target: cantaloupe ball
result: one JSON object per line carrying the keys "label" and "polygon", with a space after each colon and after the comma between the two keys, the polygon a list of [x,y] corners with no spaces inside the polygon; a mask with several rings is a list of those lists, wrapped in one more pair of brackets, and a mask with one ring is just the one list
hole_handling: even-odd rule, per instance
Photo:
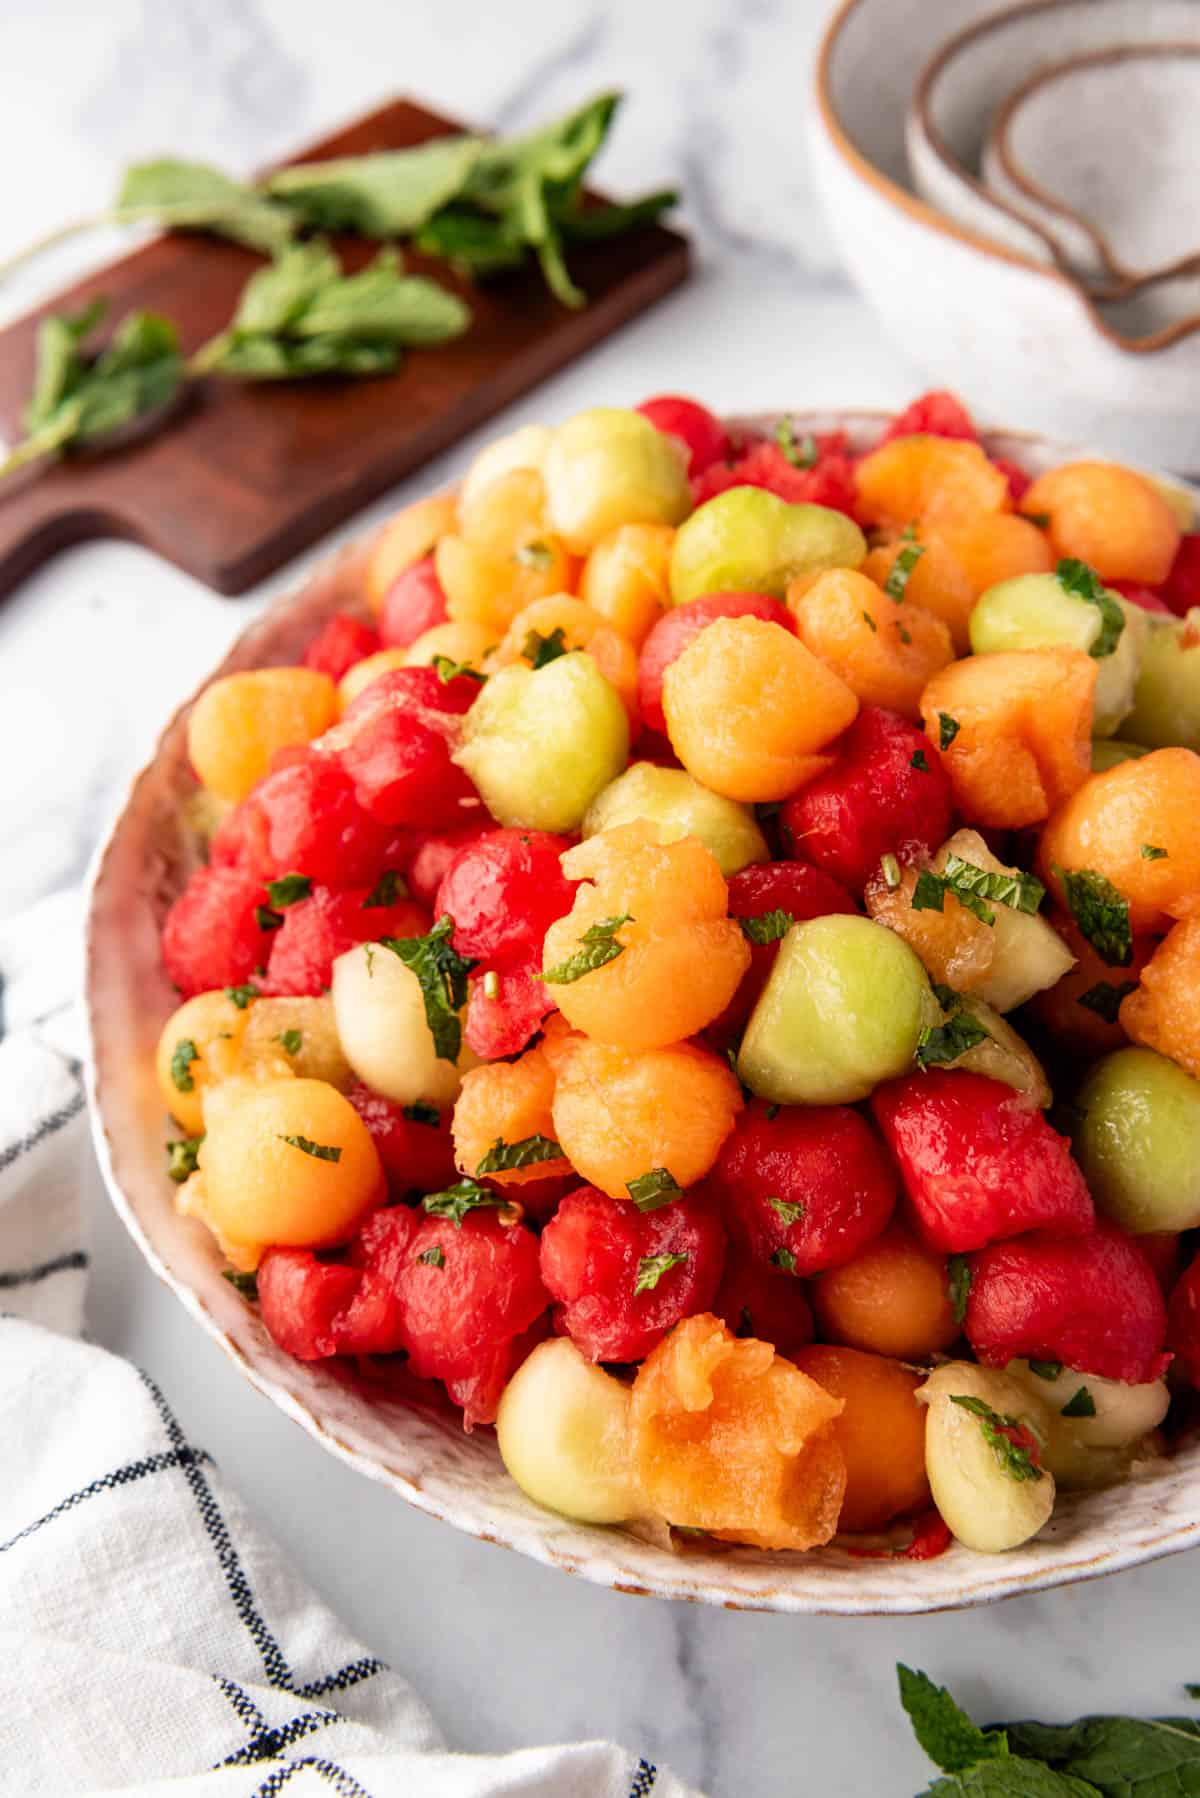
{"label": "cantaloupe ball", "polygon": [[637,1053],[597,1043],[572,1033],[548,1049],[557,1076],[553,1106],[554,1135],[583,1181],[597,1186],[614,1198],[629,1200],[628,1184],[658,1169],[666,1170],[680,1188],[687,1188],[703,1178],[713,1166],[743,1104],[740,1086],[724,1061],[696,1045],[682,1044]]}
{"label": "cantaloupe ball", "polygon": [[600,540],[587,559],[580,580],[579,596],[638,648],[670,603],[670,564],[675,532],[671,526],[648,524],[624,524]]}
{"label": "cantaloupe ball", "polygon": [[846,1489],[837,1527],[846,1533],[880,1530],[894,1519],[928,1508],[931,1498],[925,1466],[925,1411],[914,1395],[923,1378],[896,1360],[850,1348],[813,1344],[799,1350],[796,1365],[844,1406],[832,1427],[846,1464]]}
{"label": "cantaloupe ball", "polygon": [[[697,1034],[726,1008],[750,963],[750,950],[738,924],[727,916],[728,890],[715,858],[695,837],[663,844],[653,823],[637,820],[590,837],[562,858],[567,877],[580,880],[571,912],[551,925],[544,942],[543,970],[565,1019],[594,1040],[634,1050],[664,1047]],[[589,933],[616,918],[628,920],[610,934],[621,953],[583,973],[576,970]]]}
{"label": "cantaloupe ball", "polygon": [[862,1249],[852,1261],[819,1275],[810,1285],[809,1292],[821,1336],[828,1341],[903,1360],[924,1361],[949,1347],[962,1332],[950,1299],[947,1258],[911,1234],[902,1224],[894,1223]]}
{"label": "cantaloupe ball", "polygon": [[439,1056],[427,1018],[424,996],[417,975],[380,943],[366,943],[347,951],[333,963],[332,1000],[338,1033],[346,1059],[360,1080],[400,1105],[424,1103],[441,1108],[451,1105],[458,1095],[463,1073],[478,1061],[463,1041],[454,1060]]}
{"label": "cantaloupe ball", "polygon": [[638,661],[635,647],[588,604],[570,594],[562,593],[535,600],[518,612],[494,654],[493,665],[504,666],[520,660],[533,661],[542,640],[553,641],[558,631],[566,651],[579,649],[587,652],[620,696],[633,722],[637,720]]}
{"label": "cantaloupe ball", "polygon": [[240,1071],[254,1078],[281,1078],[290,1075],[324,1081],[340,1090],[348,1090],[356,1079],[340,1044],[331,995],[327,993],[313,996],[265,996],[250,1002],[244,1015],[246,1021],[240,1044]]}
{"label": "cantaloupe ball", "polygon": [[1134,471],[1112,463],[1091,460],[1065,464],[1039,477],[1021,499],[1022,512],[1048,516],[1048,534],[1056,556],[1081,559],[1093,568],[1102,581],[1128,580],[1153,586],[1165,580],[1178,549],[1180,530],[1171,506],[1151,482]]}
{"label": "cantaloupe ball", "polygon": [[388,672],[409,665],[409,648],[389,647],[377,651],[352,664],[337,685],[337,702],[339,716],[346,711],[352,702],[376,680]]}
{"label": "cantaloupe ball", "polygon": [[630,1413],[633,1467],[639,1484],[652,1509],[676,1526],[707,1530],[723,1538],[768,1549],[808,1549],[828,1541],[835,1532],[846,1486],[846,1462],[833,1429],[843,1404],[763,1341],[736,1339],[716,1316],[700,1314],[685,1318],[645,1360],[635,1380]]}
{"label": "cantaloupe ball", "polygon": [[1074,872],[1089,870],[1104,877],[1129,904],[1129,922],[1134,931],[1162,931],[1170,919],[1192,915],[1200,906],[1200,756],[1185,748],[1165,748],[1090,776],[1047,823],[1039,850],[1039,869],[1061,898],[1064,892],[1058,869]]}
{"label": "cantaloupe ball", "polygon": [[444,657],[457,664],[463,664],[482,672],[486,654],[495,644],[495,635],[485,626],[472,620],[450,620],[432,627],[420,635],[407,649],[405,666],[431,666],[437,657]]}
{"label": "cantaloupe ball", "polygon": [[862,704],[895,710],[914,722],[920,719],[920,695],[931,676],[955,657],[949,627],[933,613],[907,600],[899,605],[870,578],[854,570],[831,570],[822,574],[794,601],[789,590],[788,603],[795,616],[801,642],[847,685]]}
{"label": "cantaloupe ball", "polygon": [[[501,1143],[511,1146],[541,1137],[544,1145],[555,1142],[553,1118],[554,1073],[541,1047],[534,1047],[512,1062],[494,1061],[467,1071],[453,1113],[452,1128],[456,1163],[464,1175],[479,1177],[483,1160]],[[569,1162],[562,1155],[540,1158],[520,1168],[486,1170],[486,1177],[501,1185],[515,1186],[570,1172]]]}
{"label": "cantaloupe ball", "polygon": [[498,642],[517,613],[537,598],[573,590],[578,577],[578,563],[546,522],[545,491],[541,476],[534,469],[513,469],[473,491],[469,504],[461,506],[461,530],[440,540],[434,561],[451,619],[479,624]]}
{"label": "cantaloupe ball", "polygon": [[787,797],[826,764],[818,752],[850,726],[859,704],[850,688],[792,634],[783,627],[748,616],[719,619],[700,632],[664,673],[663,704],[671,743],[687,771],[710,789],[742,802],[765,802]]}
{"label": "cantaloupe ball", "polygon": [[1120,1006],[1120,1022],[1131,1039],[1175,1061],[1193,1077],[1200,1080],[1200,918],[1192,918],[1173,926],[1141,972],[1140,983]]}
{"label": "cantaloupe ball", "polygon": [[922,529],[916,538],[895,536],[871,549],[863,563],[861,572],[882,587],[886,585],[900,556],[915,545],[920,548],[921,554],[910,566],[904,590],[906,603],[920,606],[941,620],[950,631],[956,654],[966,654],[969,648],[968,621],[978,595],[971,580],[939,532]]}
{"label": "cantaloupe ball", "polygon": [[440,540],[457,528],[457,506],[454,494],[447,492],[428,497],[402,510],[382,528],[369,557],[366,574],[366,593],[372,611],[378,614],[391,587],[404,571],[433,552]]}
{"label": "cantaloupe ball", "polygon": [[496,1420],[497,1445],[509,1474],[533,1501],[577,1520],[608,1525],[632,1519],[646,1510],[631,1469],[629,1435],[630,1388],[598,1366],[591,1365],[568,1338],[539,1343],[509,1382],[501,1398]]}
{"label": "cantaloupe ball", "polygon": [[310,742],[334,722],[338,707],[333,683],[326,674],[300,667],[258,668],[221,677],[203,691],[190,711],[187,728],[188,756],[201,783],[221,799],[237,803],[268,772],[273,755],[280,749]]}
{"label": "cantaloupe ball", "polygon": [[989,461],[981,446],[972,442],[919,434],[892,439],[863,458],[855,468],[859,516],[872,524],[902,528],[916,520],[943,521],[1010,509],[1008,478]]}
{"label": "cantaloupe ball", "polygon": [[161,1031],[155,1058],[155,1075],[164,1106],[191,1136],[203,1131],[203,1100],[206,1090],[240,1071],[240,1045],[248,1016],[221,989],[196,994],[173,1013]]}
{"label": "cantaloupe ball", "polygon": [[179,1210],[199,1217],[213,1232],[231,1261],[243,1269],[255,1267],[267,1246],[322,1247],[345,1240],[366,1212],[382,1201],[385,1190],[383,1170],[369,1132],[349,1101],[332,1087],[318,1080],[288,1078],[263,1082],[233,1080],[208,1090],[204,1110],[205,1138],[198,1152],[198,1173],[180,1190]]}

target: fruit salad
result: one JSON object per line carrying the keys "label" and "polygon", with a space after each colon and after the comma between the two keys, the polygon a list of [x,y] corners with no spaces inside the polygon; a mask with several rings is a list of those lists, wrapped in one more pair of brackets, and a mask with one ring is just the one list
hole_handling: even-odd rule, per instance
{"label": "fruit salad", "polygon": [[831,1543],[870,1555],[1011,1550],[1047,1524],[1058,1490],[1109,1484],[1170,1451],[1200,1359],[1200,808],[1200,543],[1187,494],[1115,463],[1082,459],[1036,474],[991,455],[957,400],[928,394],[866,446],[783,417],[772,429],[732,431],[697,401],[671,395],[519,430],[482,450],[459,487],[407,507],[370,545],[358,603],[329,617],[298,665],[230,673],[201,692],[186,726],[208,852],[162,923],[162,963],[181,1000],[161,1032],[156,1079],[174,1124],[165,1174],[279,1349],[493,1427],[507,1472],[531,1499],[569,1518],[795,1552]]}

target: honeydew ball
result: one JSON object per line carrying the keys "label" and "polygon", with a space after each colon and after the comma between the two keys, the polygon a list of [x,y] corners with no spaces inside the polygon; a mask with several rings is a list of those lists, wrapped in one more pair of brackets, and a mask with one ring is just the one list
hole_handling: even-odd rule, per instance
{"label": "honeydew ball", "polygon": [[563,1338],[541,1343],[516,1372],[503,1393],[496,1418],[497,1441],[504,1464],[517,1485],[537,1503],[579,1521],[610,1525],[628,1520],[643,1512],[630,1462],[629,1441],[630,1389],[599,1367],[588,1363],[570,1340]]}

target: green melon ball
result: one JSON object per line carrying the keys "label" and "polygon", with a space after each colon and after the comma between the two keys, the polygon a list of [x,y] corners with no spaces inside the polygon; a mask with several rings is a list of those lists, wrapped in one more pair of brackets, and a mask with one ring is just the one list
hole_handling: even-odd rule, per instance
{"label": "green melon ball", "polygon": [[835,567],[857,568],[865,558],[867,546],[860,528],[843,513],[812,504],[790,504],[762,488],[734,487],[705,502],[678,530],[672,551],[670,585],[672,604],[681,604],[713,592],[750,591],[781,597],[791,579]]}
{"label": "green melon ball", "polygon": [[1146,747],[1138,743],[1113,738],[1095,739],[1092,746],[1092,772],[1104,772],[1126,761],[1139,758],[1150,752]]}
{"label": "green melon ball", "polygon": [[1109,589],[1104,589],[1105,609],[1079,596],[1052,573],[1022,575],[993,585],[982,594],[971,614],[969,624],[971,649],[976,655],[1063,645],[1093,655],[1106,634],[1111,639],[1117,608],[1125,617],[1113,647],[1098,658],[1093,727],[1095,736],[1106,737],[1116,730],[1131,708],[1145,628],[1145,612]]}
{"label": "green melon ball", "polygon": [[685,456],[678,441],[661,432],[638,412],[616,408],[597,408],[576,414],[556,430],[542,465],[548,523],[574,554],[586,554],[607,534],[623,524],[640,523],[674,525],[687,516],[693,506]]}
{"label": "green melon ball", "polygon": [[747,1025],[738,1059],[738,1076],[755,1094],[774,1102],[816,1104],[849,1103],[866,1098],[879,1083],[910,1070],[922,1030],[941,1021],[941,1012],[922,963],[903,939],[882,925],[860,916],[831,915],[794,925],[782,941],[772,972]]}
{"label": "green melon ball", "polygon": [[515,663],[492,676],[464,719],[464,742],[456,758],[470,776],[492,815],[504,826],[560,832],[576,832],[594,799],[626,765],[629,737],[627,715],[620,698],[589,656],[577,651],[557,658],[537,670]]}
{"label": "green melon ball", "polygon": [[635,762],[599,794],[588,810],[581,829],[584,837],[641,818],[658,824],[664,843],[690,835],[700,840],[712,853],[726,879],[749,864],[769,860],[768,846],[750,808],[710,791],[683,770],[660,767],[648,762]]}
{"label": "green melon ball", "polygon": [[1117,1050],[1094,1064],[1077,1097],[1076,1152],[1098,1209],[1132,1234],[1176,1232],[1200,1226],[1200,1083],[1170,1059],[1144,1047],[1130,1047]]}
{"label": "green melon ball", "polygon": [[1133,709],[1125,723],[1130,736],[1151,748],[1182,746],[1200,752],[1200,608],[1195,608],[1184,622],[1154,618],[1150,623],[1134,694]]}

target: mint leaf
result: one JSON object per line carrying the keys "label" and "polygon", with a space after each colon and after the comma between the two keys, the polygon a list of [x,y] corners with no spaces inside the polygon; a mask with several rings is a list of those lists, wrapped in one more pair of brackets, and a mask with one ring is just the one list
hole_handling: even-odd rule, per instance
{"label": "mint leaf", "polygon": [[1067,904],[1083,935],[1109,966],[1128,966],[1132,959],[1132,937],[1128,903],[1107,878],[1098,872],[1087,868],[1069,871],[1056,867],[1055,871],[1062,883]]}
{"label": "mint leaf", "polygon": [[787,1247],[782,1247],[775,1250],[769,1258],[772,1264],[788,1274],[795,1274],[797,1266],[796,1255]]}
{"label": "mint leaf", "polygon": [[240,1010],[244,1010],[251,1002],[259,997],[258,989],[254,986],[248,984],[240,986],[224,988],[225,996]]}
{"label": "mint leaf", "polygon": [[362,909],[386,908],[394,905],[398,899],[406,894],[407,888],[401,875],[392,870],[384,870],[376,884],[363,900]]}
{"label": "mint leaf", "polygon": [[945,1688],[937,1686],[923,1673],[898,1663],[897,1670],[901,1702],[920,1746],[937,1767],[946,1772],[962,1771],[982,1761],[1007,1758],[1009,1752],[1008,1742],[1003,1730],[981,1731],[960,1708]]}
{"label": "mint leaf", "polygon": [[459,677],[466,677],[482,685],[488,677],[467,662],[457,661],[444,655],[438,654],[433,657],[433,666],[441,683],[445,685]]}
{"label": "mint leaf", "polygon": [[991,900],[1027,914],[1036,914],[1046,890],[1036,877],[1019,870],[1011,872],[983,869],[951,852],[941,874],[926,870],[919,876],[911,901],[912,909],[943,910],[945,893],[952,893],[959,903],[986,925],[995,925],[995,914],[985,901]]}
{"label": "mint leaf", "polygon": [[951,1254],[947,1260],[947,1288],[955,1319],[960,1325],[964,1322],[972,1283],[972,1272],[968,1257],[960,1254]]}
{"label": "mint leaf", "polygon": [[191,1093],[195,1087],[195,1081],[191,1071],[192,1064],[199,1059],[199,1052],[193,1039],[179,1039],[174,1047],[169,1066],[170,1077],[175,1088],[182,1093]]}
{"label": "mint leaf", "polygon": [[1095,1399],[1086,1385],[1081,1385],[1068,1402],[1061,1407],[1060,1415],[1067,1418],[1090,1418],[1096,1415]]}
{"label": "mint leaf", "polygon": [[568,984],[605,965],[623,953],[625,946],[616,940],[616,931],[626,924],[635,921],[629,913],[597,921],[583,932],[578,950],[555,968],[542,972],[543,982],[554,984]]}
{"label": "mint leaf", "polygon": [[1068,593],[1096,607],[1101,615],[1101,631],[1088,652],[1093,659],[1104,659],[1116,649],[1126,624],[1125,615],[1115,595],[1106,588],[1090,566],[1074,557],[1059,560],[1055,572],[1061,587]]}
{"label": "mint leaf", "polygon": [[427,1265],[440,1269],[444,1266],[445,1256],[443,1248],[439,1245],[435,1245],[420,1252],[417,1257],[418,1262]]}
{"label": "mint leaf", "polygon": [[1147,843],[1142,843],[1140,851],[1142,859],[1149,861],[1168,858],[1168,851],[1163,847]]}
{"label": "mint leaf", "polygon": [[568,653],[563,626],[558,626],[545,636],[533,628],[527,633],[521,653],[522,657],[531,664],[534,671],[538,670]]}
{"label": "mint leaf", "polygon": [[284,922],[282,915],[271,908],[260,904],[255,907],[254,912],[255,919],[259,929],[265,932],[272,932],[281,928]]}
{"label": "mint leaf", "polygon": [[957,1061],[971,1049],[988,1039],[988,1032],[965,1011],[959,1011],[940,1026],[926,1026],[921,1030],[915,1055],[917,1065],[923,1069],[938,1065],[948,1065]]}
{"label": "mint leaf", "polygon": [[426,1126],[436,1128],[440,1126],[440,1113],[437,1107],[425,1102],[418,1102],[402,1107],[403,1116],[410,1121]]}
{"label": "mint leaf", "polygon": [[929,764],[925,752],[919,748],[910,759],[910,766],[918,771],[926,773],[930,771]]}
{"label": "mint leaf", "polygon": [[1104,1715],[1087,1717],[1067,1726],[1050,1726],[1035,1722],[1019,1722],[1006,1726],[1014,1750],[1046,1764],[1060,1776],[1084,1782],[1083,1792],[1100,1792],[1103,1798],[1182,1798],[1200,1788],[1200,1724],[1185,1718],[1142,1719]]}
{"label": "mint leaf", "polygon": [[300,874],[289,874],[267,883],[268,898],[271,908],[284,909],[310,895],[312,888],[311,879]]}
{"label": "mint leaf", "polygon": [[[533,540],[521,544],[514,553],[513,559],[518,565],[535,569],[544,572],[554,565],[554,552],[548,544],[541,540]],[[530,632],[531,637],[537,633]]]}
{"label": "mint leaf", "polygon": [[924,870],[919,873],[910,901],[911,910],[933,909],[940,912],[944,909],[945,885],[942,877],[929,870]]}
{"label": "mint leaf", "polygon": [[645,1213],[661,1209],[682,1196],[682,1189],[666,1168],[656,1168],[626,1183],[630,1197],[639,1211]]}
{"label": "mint leaf", "polygon": [[303,1042],[302,1032],[295,1028],[289,1028],[278,1034],[275,1040],[278,1041],[288,1055],[293,1056],[299,1053]]}
{"label": "mint leaf", "polygon": [[441,137],[405,150],[379,151],[363,156],[292,165],[266,178],[266,193],[284,202],[293,218],[318,231],[351,230],[365,236],[383,239],[413,235],[461,192],[484,150],[483,141],[469,136]]}
{"label": "mint leaf", "polygon": [[804,1218],[808,1208],[801,1202],[790,1202],[776,1196],[772,1196],[767,1199],[769,1204],[786,1226],[790,1227]]}
{"label": "mint leaf", "polygon": [[609,238],[656,222],[661,214],[679,203],[679,194],[672,188],[652,192],[633,202],[594,205],[560,215],[558,223],[563,237],[569,241],[595,241]]}
{"label": "mint leaf", "polygon": [[654,1290],[665,1273],[687,1261],[689,1257],[687,1252],[672,1252],[639,1259],[634,1288],[634,1296],[638,1296],[645,1292]]}
{"label": "mint leaf", "polygon": [[560,1159],[564,1153],[557,1142],[537,1133],[509,1144],[498,1136],[476,1167],[476,1174],[480,1176],[522,1168],[542,1162]]}
{"label": "mint leaf", "polygon": [[207,231],[271,255],[286,243],[295,230],[296,220],[292,213],[210,165],[164,157],[136,164],[126,170],[115,202],[117,222],[130,223],[147,220],[167,229]]}
{"label": "mint leaf", "polygon": [[796,921],[794,915],[784,909],[775,909],[756,915],[737,919],[743,934],[751,943],[761,946],[781,940]]}
{"label": "mint leaf", "polygon": [[426,1019],[438,1057],[455,1063],[461,1050],[462,1030],[459,1014],[467,999],[467,976],[476,965],[475,961],[463,957],[454,950],[450,940],[454,930],[454,920],[446,913],[424,937],[398,939],[384,936],[379,941],[415,973],[421,989]]}
{"label": "mint leaf", "polygon": [[950,746],[957,735],[961,727],[958,720],[944,712],[939,712],[939,746],[942,751],[946,751]]}
{"label": "mint leaf", "polygon": [[787,461],[793,466],[802,469],[812,469],[818,460],[818,449],[814,436],[806,433],[797,443],[792,421],[785,417],[780,420],[775,432],[775,442]]}
{"label": "mint leaf", "polygon": [[169,1141],[166,1145],[168,1160],[167,1170],[168,1176],[175,1183],[182,1184],[196,1171],[198,1164],[198,1150],[204,1139],[202,1135],[194,1137]]}
{"label": "mint leaf", "polygon": [[470,1178],[464,1178],[448,1188],[423,1198],[422,1205],[427,1214],[450,1219],[461,1230],[464,1217],[473,1210],[481,1208],[512,1210],[508,1199]]}
{"label": "mint leaf", "polygon": [[1060,1376],[1063,1370],[1063,1364],[1059,1361],[1035,1359],[1031,1358],[1028,1363],[1031,1372],[1037,1377],[1047,1381],[1054,1381]]}
{"label": "mint leaf", "polygon": [[301,1134],[294,1135],[280,1135],[279,1139],[303,1153],[315,1159],[336,1163],[340,1161],[342,1154],[342,1147],[335,1145],[327,1145],[316,1142]]}
{"label": "mint leaf", "polygon": [[957,1773],[944,1775],[930,1784],[918,1798],[1101,1798],[1098,1788],[1087,1782],[1055,1771],[1037,1761],[1011,1756],[1007,1759],[982,1761]]}
{"label": "mint leaf", "polygon": [[1129,994],[1136,990],[1137,981],[1126,981],[1116,984],[1102,981],[1096,983],[1076,998],[1076,1003],[1092,1011],[1110,1024],[1118,1021],[1120,1005]]}
{"label": "mint leaf", "polygon": [[974,1396],[951,1394],[950,1401],[978,1418],[981,1432],[994,1453],[1002,1472],[1018,1482],[1041,1480],[1045,1474],[1034,1458],[1036,1446],[1028,1429],[1016,1416],[996,1412],[986,1401]]}
{"label": "mint leaf", "polygon": [[909,580],[917,563],[925,552],[925,546],[915,542],[909,542],[898,551],[883,587],[884,592],[897,604],[902,603]]}
{"label": "mint leaf", "polygon": [[243,1297],[256,1302],[259,1296],[256,1273],[225,1269],[221,1276]]}

